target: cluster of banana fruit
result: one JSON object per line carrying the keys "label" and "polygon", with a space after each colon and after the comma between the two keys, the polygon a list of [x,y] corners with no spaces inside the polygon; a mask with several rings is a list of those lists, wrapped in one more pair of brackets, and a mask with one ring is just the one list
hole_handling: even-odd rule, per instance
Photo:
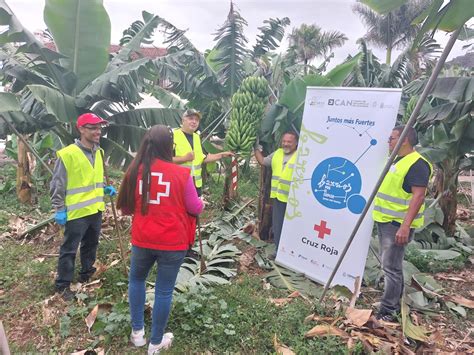
{"label": "cluster of banana fruit", "polygon": [[243,155],[249,155],[256,140],[259,126],[264,114],[266,104],[268,96],[267,81],[263,78],[251,76],[244,79],[239,89],[232,97],[232,109],[230,122],[230,126],[227,132],[225,140],[226,148],[235,152],[239,152]]}

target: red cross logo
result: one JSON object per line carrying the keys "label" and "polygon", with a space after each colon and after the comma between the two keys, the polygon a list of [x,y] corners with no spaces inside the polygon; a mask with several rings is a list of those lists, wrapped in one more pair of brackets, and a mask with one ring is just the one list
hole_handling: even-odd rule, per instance
{"label": "red cross logo", "polygon": [[[151,195],[149,203],[152,204],[160,204],[160,197],[169,197],[170,189],[170,182],[168,181],[163,181],[163,174],[161,173],[156,173],[152,172],[151,175],[151,182],[150,187],[154,185],[158,187],[157,190],[155,200]],[[142,192],[142,180],[140,180],[139,183],[139,193],[141,196]],[[154,182],[154,177],[157,177],[157,182],[155,185]],[[160,187],[164,187],[164,189],[162,188]]]}
{"label": "red cross logo", "polygon": [[317,233],[318,231],[318,238],[323,239],[325,239],[324,238],[326,234],[329,235],[331,234],[331,229],[330,229],[326,227],[327,223],[326,221],[322,220],[320,221],[320,225],[315,224],[314,227],[314,229]]}

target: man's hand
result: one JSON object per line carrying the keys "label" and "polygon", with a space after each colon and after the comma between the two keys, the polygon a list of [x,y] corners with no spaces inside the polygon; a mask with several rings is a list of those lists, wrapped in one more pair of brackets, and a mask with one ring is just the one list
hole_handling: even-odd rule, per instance
{"label": "man's hand", "polygon": [[395,241],[397,245],[404,245],[408,243],[409,241],[410,227],[408,226],[401,225],[396,233],[395,237]]}
{"label": "man's hand", "polygon": [[116,190],[112,185],[109,185],[104,187],[104,194],[108,195],[112,197],[116,195],[117,195],[117,191]]}
{"label": "man's hand", "polygon": [[67,221],[67,214],[66,210],[59,210],[61,211],[57,211],[54,217],[55,218],[55,222],[60,225],[65,225]]}
{"label": "man's hand", "polygon": [[193,161],[194,159],[194,152],[192,151],[190,152],[188,152],[185,156],[184,154],[184,158],[186,162]]}
{"label": "man's hand", "polygon": [[230,151],[224,151],[226,152],[221,152],[220,155],[220,159],[224,158],[225,157],[235,156],[235,153],[234,153]]}

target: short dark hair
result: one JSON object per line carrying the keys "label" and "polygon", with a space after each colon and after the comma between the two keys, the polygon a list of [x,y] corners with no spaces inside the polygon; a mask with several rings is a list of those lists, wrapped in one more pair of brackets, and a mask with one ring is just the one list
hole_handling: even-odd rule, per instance
{"label": "short dark hair", "polygon": [[[406,138],[408,139],[408,143],[412,146],[414,146],[418,143],[418,139],[416,130],[411,126],[409,126],[408,125]],[[394,127],[393,130],[396,131],[401,135],[403,130],[405,129],[406,125],[400,125]]]}
{"label": "short dark hair", "polygon": [[297,142],[299,138],[298,133],[292,130],[287,130],[289,131],[285,131],[282,135],[281,137],[282,137],[287,134],[294,136],[294,137],[296,140]]}

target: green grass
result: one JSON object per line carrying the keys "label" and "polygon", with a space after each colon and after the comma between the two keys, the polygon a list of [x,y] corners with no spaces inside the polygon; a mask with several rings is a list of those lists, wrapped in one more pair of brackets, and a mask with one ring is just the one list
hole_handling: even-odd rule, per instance
{"label": "green grass", "polygon": [[464,269],[467,261],[467,257],[462,254],[458,257],[450,260],[437,260],[434,253],[422,253],[415,247],[409,245],[406,249],[405,260],[410,262],[422,272],[430,273],[434,273],[450,271],[460,270]]}
{"label": "green grass", "polygon": [[225,352],[236,353],[253,353],[257,354],[274,353],[273,339],[276,334],[280,342],[290,347],[299,354],[334,353],[347,353],[346,346],[338,339],[334,337],[329,337],[322,339],[305,339],[304,334],[315,324],[303,324],[304,318],[312,313],[312,306],[300,299],[295,300],[284,307],[278,307],[269,302],[271,297],[285,297],[287,293],[277,290],[263,290],[261,279],[257,277],[245,276],[240,280],[229,285],[221,286],[206,290],[196,289],[190,292],[176,297],[174,307],[170,317],[169,328],[174,332],[175,338],[173,353],[206,352],[221,353]]}
{"label": "green grass", "polygon": [[[54,274],[58,258],[47,258],[41,262],[33,262],[43,252],[54,253],[49,245],[20,245],[15,241],[4,241],[0,250],[0,287],[2,291],[0,301],[0,314],[5,315],[4,324],[7,330],[11,329],[20,316],[33,329],[35,335],[9,345],[16,354],[28,351],[62,352],[103,347],[112,352],[142,353],[129,344],[130,322],[127,297],[127,280],[120,263],[108,269],[99,276],[102,281],[101,287],[92,292],[78,293],[76,302],[66,304],[57,301],[47,307],[55,311],[53,321],[45,322],[44,318],[43,301],[51,297],[54,291]],[[338,338],[305,339],[303,334],[315,324],[303,324],[303,319],[313,311],[313,306],[299,298],[284,307],[277,307],[268,301],[273,297],[285,297],[289,292],[273,289],[264,291],[261,277],[243,275],[231,284],[204,290],[197,290],[176,296],[168,328],[177,337],[170,353],[203,352],[209,351],[213,353],[234,352],[261,354],[274,353],[273,342],[274,334],[283,343],[290,347],[299,354],[332,353],[347,353],[346,347]],[[99,249],[98,258],[102,264],[109,264],[119,256],[116,240],[102,240]],[[100,311],[89,336],[84,320],[96,304],[107,306],[105,311]],[[150,308],[145,314],[147,334],[151,325]],[[27,312],[23,317],[17,313],[22,310]],[[152,271],[149,280],[153,281],[154,275]],[[36,339],[43,339],[42,344]]]}

